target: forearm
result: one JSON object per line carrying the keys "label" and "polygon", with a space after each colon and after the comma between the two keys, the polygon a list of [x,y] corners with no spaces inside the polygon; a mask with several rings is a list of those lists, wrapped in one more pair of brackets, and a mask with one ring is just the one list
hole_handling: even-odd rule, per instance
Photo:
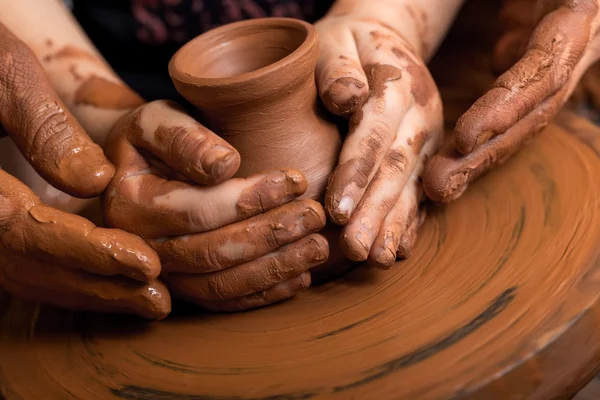
{"label": "forearm", "polygon": [[102,145],[115,121],[127,110],[143,101],[123,83],[98,52],[64,4],[58,0],[0,0],[0,21],[31,48],[45,70],[52,85],[60,97],[94,141]]}
{"label": "forearm", "polygon": [[388,26],[400,34],[412,45],[425,61],[429,60],[443,40],[455,17],[465,0],[383,0],[366,2],[362,0],[337,0],[329,11],[327,15],[355,14],[364,19],[371,19]]}

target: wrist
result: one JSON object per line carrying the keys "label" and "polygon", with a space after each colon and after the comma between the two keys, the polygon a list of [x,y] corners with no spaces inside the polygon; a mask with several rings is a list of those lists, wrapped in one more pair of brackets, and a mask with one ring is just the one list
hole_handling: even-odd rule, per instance
{"label": "wrist", "polygon": [[465,0],[445,0],[442,7],[439,0],[378,0],[375,8],[372,2],[367,3],[362,0],[337,0],[331,8],[325,17],[354,18],[360,20],[369,20],[380,24],[396,33],[414,49],[414,53],[426,62],[430,59],[443,39],[462,4]]}

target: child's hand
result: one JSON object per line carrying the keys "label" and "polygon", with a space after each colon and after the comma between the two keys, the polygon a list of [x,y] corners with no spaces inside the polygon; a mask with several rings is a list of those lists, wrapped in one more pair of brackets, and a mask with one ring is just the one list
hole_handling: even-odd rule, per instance
{"label": "child's hand", "polygon": [[523,22],[508,27],[506,34],[500,41],[495,54],[496,63],[499,68],[516,55],[511,53],[518,48],[517,43],[527,43],[524,55],[506,72],[498,78],[493,88],[475,102],[471,108],[458,120],[454,133],[454,140],[448,142],[444,149],[429,162],[424,175],[424,184],[428,197],[438,201],[450,201],[460,196],[469,183],[490,169],[502,163],[518,151],[526,141],[545,127],[564,104],[584,73],[600,56],[600,18],[598,0],[562,0],[556,1],[513,0],[506,2],[513,6],[532,7],[536,13],[532,15],[534,28],[527,40],[520,40],[519,33],[528,35],[527,23]]}
{"label": "child's hand", "polygon": [[337,167],[331,177],[325,199],[326,211],[335,223],[345,225],[341,241],[347,256],[356,261],[368,260],[372,265],[388,269],[398,256],[405,257],[409,255],[423,216],[419,210],[422,189],[420,179],[424,163],[437,149],[442,139],[442,106],[437,88],[419,54],[397,29],[377,19],[365,17],[362,12],[346,14],[330,14],[316,24],[321,45],[321,54],[317,69],[317,81],[322,101],[333,114],[350,117],[350,132],[344,143]]}
{"label": "child's hand", "polygon": [[108,224],[137,234],[151,243],[160,257],[163,267],[161,276],[174,296],[184,298],[211,310],[226,311],[259,307],[292,297],[311,283],[310,269],[328,260],[329,250],[327,240],[317,233],[325,224],[326,217],[321,204],[311,200],[292,201],[303,194],[307,187],[306,179],[300,172],[289,170],[266,171],[247,178],[232,178],[241,163],[239,153],[225,141],[194,120],[171,102],[155,101],[141,106],[125,116],[115,124],[106,147],[106,155],[115,165],[115,176],[104,196],[105,219]]}

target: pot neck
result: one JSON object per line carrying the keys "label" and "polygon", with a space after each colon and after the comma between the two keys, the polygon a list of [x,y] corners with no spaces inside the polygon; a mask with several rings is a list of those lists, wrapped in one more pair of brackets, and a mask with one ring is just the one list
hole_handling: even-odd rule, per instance
{"label": "pot neck", "polygon": [[261,85],[256,82],[241,83],[235,87],[221,87],[217,86],[196,89],[203,92],[203,96],[197,96],[194,104],[200,113],[205,124],[217,133],[225,137],[251,133],[260,134],[275,130],[279,131],[285,124],[293,124],[300,119],[315,118],[318,100],[313,67],[301,69],[305,73],[298,73],[294,76],[276,73],[267,77],[265,84]]}

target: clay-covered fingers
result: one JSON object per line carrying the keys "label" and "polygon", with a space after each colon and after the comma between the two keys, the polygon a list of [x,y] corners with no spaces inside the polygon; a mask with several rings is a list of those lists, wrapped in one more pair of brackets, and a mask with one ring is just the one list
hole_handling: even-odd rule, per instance
{"label": "clay-covered fingers", "polygon": [[[325,262],[328,258],[329,249],[327,240],[319,234],[312,234],[290,244],[286,245],[271,253],[252,261],[219,271],[207,274],[175,274],[169,273],[165,278],[173,294],[191,301],[212,301],[231,300],[262,292],[270,289],[301,276],[312,268]],[[306,287],[311,283],[307,279],[299,289]],[[294,292],[290,291],[289,295],[293,296]]]}
{"label": "clay-covered fingers", "polygon": [[330,112],[337,115],[349,116],[355,113],[363,104],[369,96],[369,85],[361,64],[354,36],[351,30],[345,28],[345,25],[329,18],[319,21],[314,25],[319,34],[320,46],[320,55],[316,70],[316,77],[320,95],[323,103]]}
{"label": "clay-covered fingers", "polygon": [[[413,60],[399,56],[402,43],[387,29],[374,23],[364,23],[364,28],[353,32],[360,60],[368,82],[369,98],[353,115],[350,121],[350,132],[344,142],[337,166],[330,178],[325,198],[326,209],[332,221],[337,224],[343,225],[347,223],[360,201],[395,139],[398,129],[406,111],[412,106],[413,102],[407,68],[413,68],[408,64]],[[321,78],[323,83],[328,79]]]}
{"label": "clay-covered fingers", "polygon": [[501,135],[494,138],[467,155],[463,155],[456,150],[452,137],[437,154],[430,159],[426,166],[423,176],[423,184],[425,192],[430,199],[439,202],[450,202],[461,196],[471,182],[489,170],[503,163],[518,151],[527,140],[537,133],[544,129],[563,103],[563,99],[567,90],[565,89],[555,97],[544,102],[533,111]]}
{"label": "clay-covered fingers", "polygon": [[77,197],[93,197],[98,195],[105,189],[113,175],[115,169],[105,157],[101,148],[94,143],[62,102],[50,84],[41,66],[33,52],[4,26],[0,23],[0,121],[4,129],[13,140],[25,157],[42,177],[59,189]]}
{"label": "clay-covered fingers", "polygon": [[205,232],[254,216],[286,203],[303,194],[307,187],[306,179],[300,172],[291,170],[278,170],[261,173],[247,178],[233,178],[214,186],[199,186],[176,180],[168,180],[148,164],[147,160],[122,136],[108,143],[107,156],[114,161],[116,168],[115,178],[103,197],[105,222],[110,226],[136,233],[146,239],[151,239]]}
{"label": "clay-covered fingers", "polygon": [[120,230],[99,228],[83,217],[66,213],[39,203],[39,199],[23,184],[0,169],[0,244],[3,251],[17,257],[30,258],[71,269],[77,269],[94,274],[107,276],[118,275],[149,283],[158,276],[161,268],[158,256],[142,239],[134,235]]}
{"label": "clay-covered fingers", "polygon": [[312,200],[304,199],[286,204],[269,211],[230,225],[205,233],[173,238],[165,241],[154,241],[153,245],[162,260],[164,271],[168,273],[179,272],[202,274],[223,270],[262,257],[284,246],[297,241],[313,233],[320,231],[325,225],[326,221],[325,212],[320,204]]}
{"label": "clay-covered fingers", "polygon": [[193,302],[208,310],[219,312],[233,312],[262,307],[289,299],[293,297],[300,291],[309,287],[311,283],[311,273],[305,272],[299,276],[278,284],[271,288],[245,296],[228,300],[208,300],[195,298]]}
{"label": "clay-covered fingers", "polygon": [[117,123],[111,132],[111,136],[125,137],[134,147],[141,149],[167,166],[173,171],[198,184],[215,184],[225,181],[235,174],[240,164],[240,155],[232,146],[188,115],[176,103],[161,100],[148,103],[140,107]]}
{"label": "clay-covered fingers", "polygon": [[530,37],[525,54],[515,65],[498,78],[493,88],[475,102],[469,110],[458,120],[455,130],[455,147],[461,154],[469,154],[489,140],[504,133],[532,112],[544,102],[558,93],[572,77],[573,72],[583,55],[590,41],[592,25],[598,11],[597,0],[575,1],[565,0],[551,3],[553,7],[538,23]]}
{"label": "clay-covered fingers", "polygon": [[71,310],[135,314],[147,319],[161,319],[167,316],[171,309],[171,300],[169,292],[164,285],[158,281],[147,283],[116,277],[103,277],[76,270],[70,269],[36,260],[12,255],[2,254],[0,258],[0,285],[13,294],[29,300],[53,305]]}
{"label": "clay-covered fingers", "polygon": [[[388,218],[388,214],[401,202],[406,203],[406,199],[400,195],[405,192],[414,192],[415,185],[422,170],[424,161],[433,155],[439,146],[441,134],[441,106],[426,115],[424,109],[418,108],[412,108],[405,117],[400,127],[395,139],[383,160],[357,208],[344,228],[341,240],[341,245],[346,255],[354,261],[363,261],[372,257],[373,244],[378,236],[390,230],[390,225],[394,223],[393,219]],[[403,208],[416,208],[416,204],[402,204]],[[402,232],[398,232],[398,239]],[[435,111],[438,115],[432,115]]]}

